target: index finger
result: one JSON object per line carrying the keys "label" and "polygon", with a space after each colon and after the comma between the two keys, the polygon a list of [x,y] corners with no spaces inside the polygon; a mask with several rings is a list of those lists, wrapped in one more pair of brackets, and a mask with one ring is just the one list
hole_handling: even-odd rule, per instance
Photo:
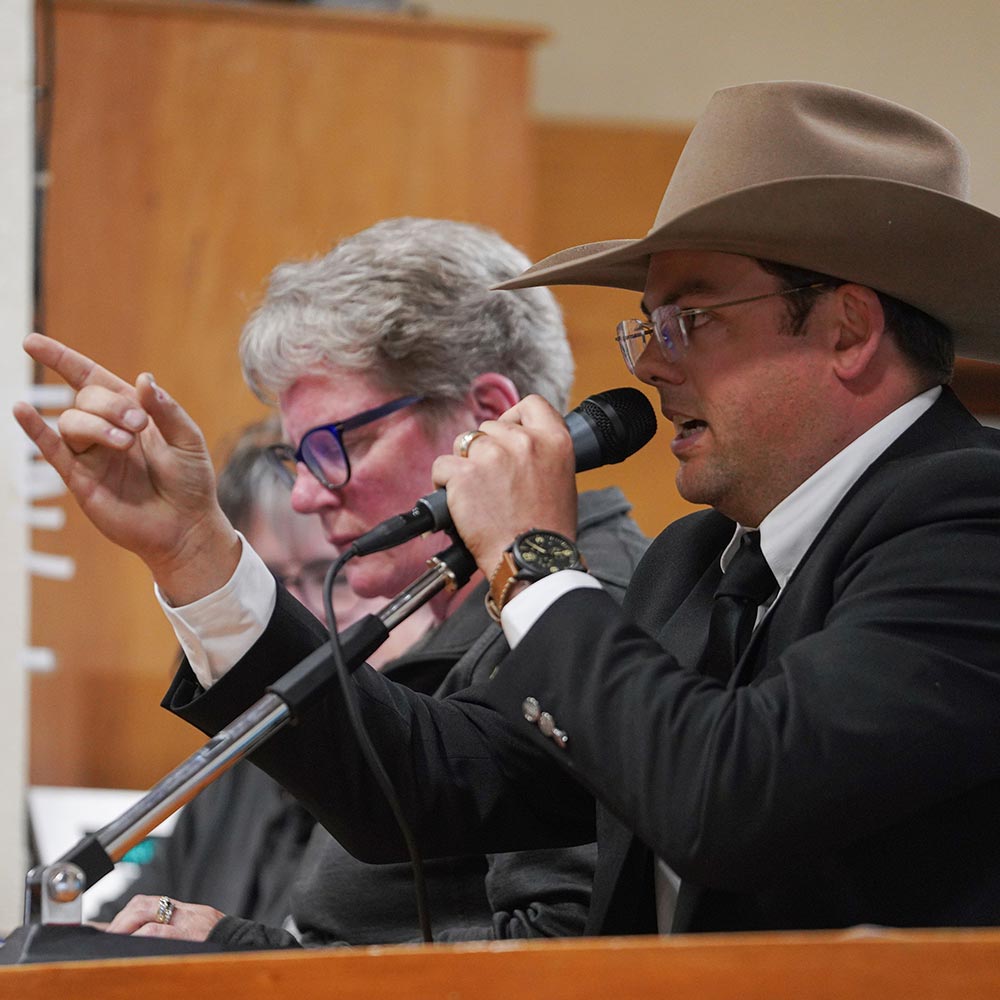
{"label": "index finger", "polygon": [[38,333],[31,333],[24,339],[23,346],[26,353],[35,361],[62,377],[76,391],[88,385],[99,385],[114,391],[134,391],[131,385],[98,364],[91,359],[54,339]]}

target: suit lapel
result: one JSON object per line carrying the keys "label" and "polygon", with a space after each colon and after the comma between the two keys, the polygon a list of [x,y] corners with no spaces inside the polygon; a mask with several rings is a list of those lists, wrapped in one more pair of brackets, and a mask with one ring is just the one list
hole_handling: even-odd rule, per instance
{"label": "suit lapel", "polygon": [[[604,809],[600,811],[598,836],[603,862],[599,870],[606,879],[602,886],[595,883],[592,917],[595,931],[617,934],[654,933],[657,927],[654,869],[654,854],[647,845]],[[721,574],[718,559],[715,555],[686,597],[657,632],[657,639],[682,665],[690,669],[698,662],[704,649],[714,592]],[[695,890],[682,884],[677,909],[685,897],[691,899]],[[728,539],[727,529],[722,533]]]}
{"label": "suit lapel", "polygon": [[664,625],[657,637],[661,645],[676,658],[683,667],[692,669],[698,664],[705,649],[714,593],[721,576],[718,560],[713,560],[688,596]]}

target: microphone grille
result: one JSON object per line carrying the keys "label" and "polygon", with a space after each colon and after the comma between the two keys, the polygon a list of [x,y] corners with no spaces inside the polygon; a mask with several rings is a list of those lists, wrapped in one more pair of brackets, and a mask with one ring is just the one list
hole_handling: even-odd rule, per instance
{"label": "microphone grille", "polygon": [[631,387],[623,387],[598,393],[587,397],[577,408],[588,420],[598,439],[605,464],[612,464],[621,462],[640,449],[655,435],[657,428],[655,411],[646,396],[640,391]]}

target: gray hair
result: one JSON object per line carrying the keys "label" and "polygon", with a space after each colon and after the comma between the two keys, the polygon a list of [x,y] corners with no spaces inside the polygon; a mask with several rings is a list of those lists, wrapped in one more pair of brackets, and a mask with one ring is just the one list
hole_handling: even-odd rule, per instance
{"label": "gray hair", "polygon": [[401,395],[423,395],[433,405],[448,406],[463,399],[474,376],[492,371],[509,377],[521,395],[537,392],[561,411],[565,410],[573,376],[573,361],[558,304],[547,288],[491,292],[490,287],[523,271],[530,261],[492,230],[465,223],[421,218],[400,218],[383,221],[342,241],[323,257],[280,265],[272,272],[265,298],[245,325],[239,348],[245,379],[257,395],[269,404],[301,377],[324,365],[359,372]]}

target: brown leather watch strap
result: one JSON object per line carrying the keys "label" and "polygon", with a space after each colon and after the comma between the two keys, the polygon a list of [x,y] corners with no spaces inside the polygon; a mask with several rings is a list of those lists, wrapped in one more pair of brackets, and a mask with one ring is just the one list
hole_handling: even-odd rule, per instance
{"label": "brown leather watch strap", "polygon": [[508,550],[503,552],[499,561],[491,574],[489,591],[485,599],[485,604],[488,612],[495,622],[500,622],[500,614],[504,606],[509,599],[511,590],[516,580],[519,571],[511,552]]}

